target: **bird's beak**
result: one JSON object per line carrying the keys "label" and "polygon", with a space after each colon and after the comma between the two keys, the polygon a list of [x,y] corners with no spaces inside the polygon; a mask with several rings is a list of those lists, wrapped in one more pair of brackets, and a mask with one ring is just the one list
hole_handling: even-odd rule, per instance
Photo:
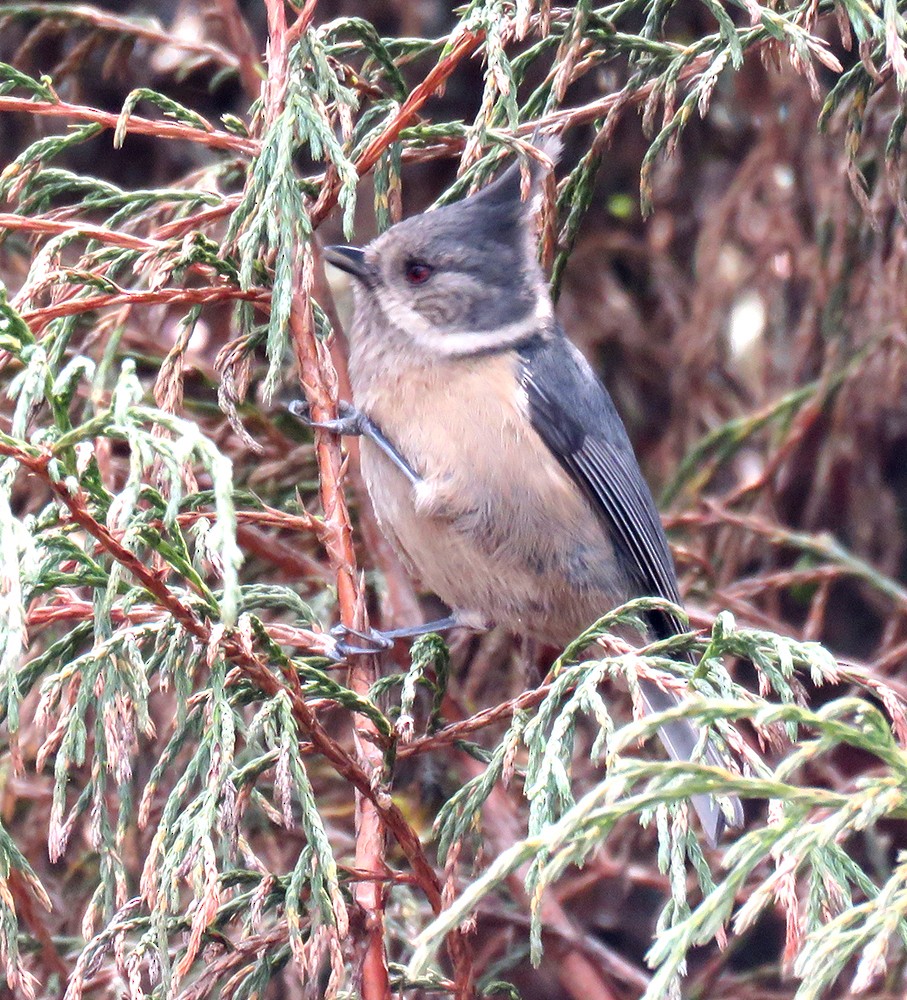
{"label": "bird's beak", "polygon": [[367,283],[371,280],[372,268],[366,263],[364,250],[353,246],[337,245],[333,245],[324,247],[323,256],[325,260],[342,270]]}

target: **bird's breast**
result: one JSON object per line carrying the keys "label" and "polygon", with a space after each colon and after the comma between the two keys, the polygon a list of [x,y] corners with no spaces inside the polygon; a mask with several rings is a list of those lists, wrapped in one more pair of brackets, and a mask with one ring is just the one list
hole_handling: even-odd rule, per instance
{"label": "bird's breast", "polygon": [[[553,622],[535,631],[560,641],[563,632],[553,633],[554,618],[568,637],[608,610],[624,590],[605,527],[529,422],[515,356],[509,353],[424,366],[399,367],[379,377],[354,373],[354,402],[378,425],[423,481],[415,488],[370,441],[362,441],[362,469],[381,527],[422,582],[456,610],[483,613],[487,621],[523,628],[529,620]],[[572,605],[573,619],[564,626],[565,608]]]}
{"label": "bird's breast", "polygon": [[[498,516],[506,520],[518,513],[532,519],[568,521],[578,516],[585,502],[527,419],[524,391],[517,381],[515,358],[508,354],[488,358],[459,360],[429,369],[400,371],[383,386],[373,383],[356,392],[357,404],[374,420],[423,480],[422,487],[410,492],[414,507],[427,516],[455,522],[465,519],[469,530],[495,532]],[[485,514],[491,507],[497,512],[494,518]],[[368,466],[376,456],[369,450]]]}

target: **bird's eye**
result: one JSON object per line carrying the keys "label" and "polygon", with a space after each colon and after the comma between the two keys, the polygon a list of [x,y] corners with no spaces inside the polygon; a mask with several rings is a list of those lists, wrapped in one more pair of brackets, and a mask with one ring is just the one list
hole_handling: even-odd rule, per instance
{"label": "bird's eye", "polygon": [[413,285],[419,285],[425,283],[431,276],[434,270],[432,266],[421,261],[408,261],[405,266],[405,276],[407,281]]}

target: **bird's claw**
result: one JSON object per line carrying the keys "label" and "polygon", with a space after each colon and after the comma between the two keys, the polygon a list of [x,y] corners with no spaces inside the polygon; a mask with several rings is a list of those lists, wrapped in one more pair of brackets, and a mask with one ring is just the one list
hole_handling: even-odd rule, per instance
{"label": "bird's claw", "polygon": [[310,413],[310,408],[308,402],[303,399],[291,401],[287,406],[287,411],[302,423],[309,425],[311,420]]}
{"label": "bird's claw", "polygon": [[380,428],[367,416],[350,403],[342,400],[338,402],[338,418],[325,421],[312,421],[309,406],[305,400],[298,400],[290,403],[287,408],[289,412],[307,426],[325,430],[339,435],[348,436],[364,435],[374,443],[406,477],[415,487],[422,481],[420,477],[384,435]]}
{"label": "bird's claw", "polygon": [[[345,658],[348,656],[374,654],[388,649],[393,646],[393,640],[378,630],[371,629],[366,632],[349,627],[339,623],[330,630],[330,634],[335,641],[335,651]],[[365,646],[355,646],[344,640],[351,636],[361,641]]]}
{"label": "bird's claw", "polygon": [[362,433],[362,417],[358,410],[351,404],[345,401],[338,401],[338,417],[334,419],[319,421],[312,420],[309,404],[304,400],[295,400],[288,405],[288,411],[295,417],[307,426],[328,431],[339,435],[350,436],[355,436]]}

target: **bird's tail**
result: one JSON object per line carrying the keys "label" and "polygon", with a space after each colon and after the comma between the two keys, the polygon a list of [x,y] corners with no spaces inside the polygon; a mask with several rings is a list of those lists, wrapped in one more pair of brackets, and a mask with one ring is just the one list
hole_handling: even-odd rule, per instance
{"label": "bird's tail", "polygon": [[[725,815],[713,796],[706,794],[692,795],[692,803],[699,817],[708,841],[712,846],[716,845],[726,825],[736,828],[743,825],[744,817],[741,802],[737,796],[728,796],[724,798],[729,815]],[[672,759],[679,761],[690,761],[701,735],[696,726],[683,718],[666,724],[659,729],[659,737]],[[640,680],[640,689],[647,711],[651,713],[669,710],[678,704],[678,698],[660,688],[652,681]],[[706,749],[704,762],[710,765],[722,767],[727,766],[713,746],[709,744]]]}

